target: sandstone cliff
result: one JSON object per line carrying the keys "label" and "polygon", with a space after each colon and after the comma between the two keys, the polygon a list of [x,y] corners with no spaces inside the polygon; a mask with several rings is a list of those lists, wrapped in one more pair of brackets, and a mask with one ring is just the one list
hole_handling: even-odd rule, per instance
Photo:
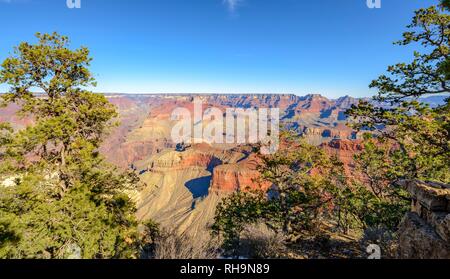
{"label": "sandstone cliff", "polygon": [[352,130],[345,125],[346,119],[345,110],[359,101],[350,97],[345,97],[335,100],[331,100],[319,95],[309,95],[305,96],[260,94],[240,95],[160,95],[108,95],[108,99],[119,109],[121,124],[106,140],[101,150],[111,162],[122,167],[126,167],[137,162],[148,158],[152,155],[168,148],[173,148],[174,144],[171,140],[171,131],[176,122],[171,119],[171,114],[175,108],[187,108],[192,114],[194,107],[193,103],[194,97],[199,98],[203,101],[203,113],[212,106],[225,112],[227,108],[279,108],[282,125],[293,129],[305,135],[311,143],[317,145],[335,139],[352,139],[356,137]]}
{"label": "sandstone cliff", "polygon": [[258,167],[260,165],[260,161],[255,154],[251,154],[249,157],[242,161],[234,164],[227,164],[219,166],[214,169],[212,178],[211,191],[218,192],[230,192],[252,190],[265,190],[270,187],[270,183],[264,182],[261,177]]}
{"label": "sandstone cliff", "polygon": [[220,167],[223,163],[234,164],[246,158],[245,150],[236,149],[228,150],[216,149],[205,144],[199,144],[180,152],[173,149],[168,149],[153,155],[148,159],[135,164],[141,172],[141,179],[148,185],[140,194],[137,215],[140,220],[154,219],[164,227],[174,227],[181,233],[188,233],[193,235],[205,233],[208,227],[213,220],[216,207],[221,198],[230,192],[219,189],[211,190],[211,183],[215,169]]}
{"label": "sandstone cliff", "polygon": [[412,197],[412,210],[404,218],[399,228],[399,257],[409,259],[450,259],[450,185],[438,184],[438,183],[415,181],[403,181],[399,184],[407,189],[410,193]]}

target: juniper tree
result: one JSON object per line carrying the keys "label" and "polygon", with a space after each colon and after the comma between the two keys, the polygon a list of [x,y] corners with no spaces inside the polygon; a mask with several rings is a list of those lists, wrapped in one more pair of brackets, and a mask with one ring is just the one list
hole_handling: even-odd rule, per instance
{"label": "juniper tree", "polygon": [[408,27],[408,31],[403,34],[403,39],[395,43],[400,46],[419,45],[414,53],[412,63],[398,63],[388,67],[388,74],[382,75],[371,83],[370,87],[378,89],[378,93],[371,102],[364,101],[347,112],[357,121],[354,125],[357,129],[377,131],[382,138],[389,139],[397,144],[399,149],[403,154],[407,165],[404,170],[403,178],[411,178],[428,179],[445,182],[450,182],[450,99],[446,100],[444,104],[434,108],[420,102],[419,97],[446,93],[450,93],[450,64],[449,60],[450,50],[449,42],[450,32],[450,16],[444,7],[447,7],[445,2],[442,7],[434,6],[417,10],[411,24]]}
{"label": "juniper tree", "polygon": [[1,179],[11,182],[0,186],[0,258],[64,258],[71,257],[94,258],[131,257],[136,256],[136,222],[134,218],[134,205],[125,192],[134,189],[138,179],[132,173],[121,173],[106,163],[97,151],[105,134],[113,125],[113,120],[117,115],[115,108],[103,95],[92,93],[86,89],[96,84],[88,68],[92,59],[87,48],[70,49],[69,38],[56,34],[37,34],[36,44],[24,42],[15,48],[13,54],[0,65],[0,82],[9,85],[9,92],[0,97],[4,106],[14,103],[20,106],[19,115],[33,118],[33,124],[24,129],[14,132],[5,125],[0,140]]}

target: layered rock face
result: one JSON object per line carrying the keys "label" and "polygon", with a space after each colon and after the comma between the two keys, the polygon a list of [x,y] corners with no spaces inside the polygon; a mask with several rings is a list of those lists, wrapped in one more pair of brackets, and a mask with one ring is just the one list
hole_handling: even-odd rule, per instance
{"label": "layered rock face", "polygon": [[168,149],[153,155],[149,159],[134,164],[141,173],[141,179],[148,185],[140,194],[137,200],[138,209],[137,215],[140,220],[152,219],[164,226],[177,228],[180,233],[187,233],[195,235],[207,233],[206,229],[213,221],[216,206],[222,198],[237,190],[262,189],[267,189],[270,185],[261,180],[257,167],[260,163],[257,156],[251,153],[251,146],[244,146],[226,150],[215,148],[206,144],[198,144],[181,151],[173,149]]}
{"label": "layered rock face", "polygon": [[210,170],[223,163],[220,159],[216,157],[213,149],[209,152],[204,152],[196,148],[193,148],[183,152],[172,151],[164,152],[159,156],[157,156],[153,159],[151,159],[148,166],[149,170],[155,170],[167,168],[174,170],[177,169],[182,169],[190,167],[198,167],[202,168],[206,170]]}
{"label": "layered rock face", "polygon": [[[113,162],[121,166],[127,166],[137,161],[142,160],[164,149],[174,147],[171,137],[171,130],[177,122],[171,119],[172,112],[177,108],[184,108],[193,114],[194,106],[193,99],[200,99],[203,103],[202,109],[204,113],[211,107],[219,109],[225,113],[228,108],[241,108],[245,109],[256,108],[279,108],[281,124],[302,134],[313,144],[320,144],[335,139],[353,139],[358,136],[345,125],[347,119],[345,112],[352,104],[356,104],[358,100],[347,96],[336,100],[331,100],[319,95],[308,95],[303,97],[292,95],[274,95],[254,94],[252,95],[113,95],[107,97],[118,107],[123,122],[119,131],[112,135],[116,140],[105,143],[107,156]],[[142,116],[138,118],[133,118],[138,112]],[[117,141],[118,133],[122,139]],[[113,145],[114,149],[108,148]],[[207,124],[204,120],[203,125]]]}
{"label": "layered rock face", "polygon": [[336,156],[343,164],[345,172],[348,178],[356,179],[364,182],[365,178],[362,174],[355,172],[355,167],[354,156],[359,153],[363,150],[363,145],[361,140],[341,140],[335,139],[327,143],[322,144],[321,147],[330,155]]}
{"label": "layered rock face", "polygon": [[216,192],[229,192],[253,190],[267,190],[271,186],[270,183],[263,181],[260,173],[257,168],[260,163],[260,161],[255,154],[251,154],[250,157],[238,163],[232,164],[221,165],[215,168],[213,172],[211,187],[211,191]]}
{"label": "layered rock face", "polygon": [[357,138],[357,134],[350,128],[342,124],[337,124],[336,127],[305,127],[303,130],[304,135],[308,137],[315,136],[319,136],[324,138],[339,139],[355,139]]}
{"label": "layered rock face", "polygon": [[218,167],[214,169],[213,176],[212,185],[211,190],[218,192],[229,192],[240,191],[244,190],[248,188],[252,189],[259,188],[259,183],[260,175],[258,171],[241,167],[239,164],[234,164],[232,165],[223,165]]}
{"label": "layered rock face", "polygon": [[400,184],[410,192],[412,196],[412,210],[404,218],[399,228],[399,257],[407,259],[450,259],[450,185],[429,182],[413,181],[402,181]]}
{"label": "layered rock face", "polygon": [[[319,95],[300,96],[284,94],[214,95],[201,95],[185,94],[170,95],[158,94],[154,95],[106,94],[107,99],[118,108],[120,126],[112,131],[103,144],[101,150],[108,160],[118,166],[126,168],[137,161],[143,160],[165,149],[174,147],[171,137],[171,131],[176,122],[171,119],[172,112],[177,108],[186,108],[192,113],[194,97],[202,100],[204,113],[210,106],[224,111],[228,108],[279,108],[282,125],[295,130],[305,135],[312,144],[319,144],[335,139],[349,139],[355,137],[352,130],[345,126],[346,118],[345,112],[352,104],[356,104],[358,100],[347,96],[336,100],[331,100]],[[21,119],[15,115],[18,109],[17,105],[12,105],[5,109],[0,109],[0,122],[11,122],[18,128],[22,128],[33,122],[31,118]]]}
{"label": "layered rock face", "polygon": [[[306,96],[261,94],[241,95],[140,95],[107,94],[108,100],[118,108],[120,126],[113,130],[105,140],[100,151],[109,161],[119,167],[136,169],[148,186],[134,197],[138,205],[138,219],[154,219],[163,225],[179,227],[180,232],[197,231],[204,229],[214,216],[215,207],[222,197],[236,191],[244,191],[248,189],[267,189],[271,185],[261,179],[258,167],[261,163],[252,151],[251,146],[234,144],[200,145],[193,146],[181,152],[176,151],[171,135],[172,128],[178,122],[172,119],[172,112],[177,108],[185,108],[193,115],[195,97],[203,101],[202,109],[205,115],[209,108],[217,108],[224,112],[229,108],[280,108],[281,125],[292,128],[303,134],[315,145],[335,139],[347,139],[352,137],[352,131],[344,125],[346,118],[344,111],[358,100],[348,97],[344,97],[337,100],[331,100],[319,95],[310,95]],[[18,107],[13,106],[5,110],[0,110],[0,121],[13,121],[20,128],[29,124],[15,118],[14,114]],[[201,125],[205,125],[207,121],[202,121]]]}
{"label": "layered rock face", "polygon": [[219,149],[203,144],[188,147],[185,151],[177,151],[173,149],[168,149],[153,155],[148,159],[140,162],[136,162],[136,166],[141,173],[141,179],[148,185],[140,194],[137,200],[138,209],[137,215],[140,220],[152,219],[164,226],[177,228],[180,233],[187,233],[195,235],[205,233],[208,226],[213,220],[216,207],[221,198],[230,192],[219,189],[213,190],[211,186],[215,170],[225,164],[236,164],[242,160],[246,160],[246,150],[233,149],[229,150]]}
{"label": "layered rock face", "polygon": [[358,140],[353,141],[349,140],[336,140],[336,139],[320,146],[331,154],[337,156],[344,164],[353,165],[353,159],[354,155],[362,151],[363,150],[362,141]]}

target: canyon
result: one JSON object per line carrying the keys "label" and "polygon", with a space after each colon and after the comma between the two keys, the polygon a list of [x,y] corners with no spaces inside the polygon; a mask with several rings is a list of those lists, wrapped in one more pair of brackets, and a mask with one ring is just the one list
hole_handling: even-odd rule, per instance
{"label": "canyon", "polygon": [[[302,97],[294,95],[267,95],[263,94],[245,95],[133,95],[107,94],[108,99],[119,109],[121,125],[106,140],[102,148],[102,152],[110,161],[119,166],[126,167],[151,155],[167,148],[175,148],[175,144],[171,140],[171,131],[176,122],[170,118],[172,113],[176,108],[185,108],[193,112],[194,107],[193,102],[195,97],[203,101],[203,111],[209,108],[218,108],[225,112],[226,108],[280,108],[280,123],[285,129],[294,130],[305,136],[310,143],[317,145],[328,142],[334,139],[355,139],[359,136],[346,125],[347,119],[344,112],[353,105],[358,103],[358,99],[346,96],[333,101],[319,95],[309,95]],[[220,144],[214,146],[220,148],[231,148],[235,145]]]}
{"label": "canyon", "polygon": [[309,95],[305,96],[260,94],[248,95],[122,95],[110,94],[108,98],[119,109],[121,125],[106,139],[101,151],[109,161],[123,168],[132,168],[140,174],[141,180],[147,185],[137,197],[137,215],[140,220],[154,219],[164,227],[176,227],[179,232],[200,235],[211,223],[214,217],[215,209],[221,198],[236,191],[245,191],[251,189],[268,189],[271,185],[261,180],[258,168],[261,162],[250,144],[210,144],[206,143],[192,144],[180,148],[171,140],[171,130],[177,122],[171,118],[172,112],[177,108],[184,108],[193,114],[194,108],[194,100],[202,100],[202,111],[207,112],[209,108],[217,108],[224,112],[230,108],[254,109],[265,108],[280,108],[280,125],[286,129],[293,130],[304,136],[309,143],[322,146],[328,153],[337,155],[345,164],[345,170],[350,176],[353,167],[352,162],[353,155],[362,148],[357,139],[359,135],[346,125],[347,119],[345,111],[353,105],[359,103],[358,99],[347,97],[331,100],[319,95]]}
{"label": "canyon", "polygon": [[[110,131],[104,141],[100,150],[109,162],[123,169],[132,169],[137,172],[146,186],[132,196],[137,205],[137,216],[139,220],[153,219],[164,227],[174,227],[181,233],[186,233],[202,236],[214,218],[215,208],[222,198],[236,191],[245,191],[249,189],[266,189],[272,185],[261,180],[258,168],[260,161],[251,144],[217,144],[201,143],[180,145],[172,141],[171,132],[176,122],[172,117],[172,112],[177,108],[183,108],[193,113],[194,107],[194,99],[201,99],[203,112],[213,107],[225,112],[227,108],[280,108],[280,126],[284,129],[293,131],[302,136],[311,144],[319,146],[328,153],[336,156],[343,162],[346,174],[351,177],[354,169],[353,156],[362,150],[360,135],[346,125],[348,120],[345,111],[360,100],[347,96],[333,100],[317,95],[298,96],[285,94],[215,95],[173,94],[105,94],[109,101],[116,106],[119,113],[119,126]],[[21,118],[16,115],[19,107],[12,105],[0,110],[0,122],[11,122],[17,130],[33,123],[32,117]],[[204,125],[208,123],[196,123],[192,125]]]}

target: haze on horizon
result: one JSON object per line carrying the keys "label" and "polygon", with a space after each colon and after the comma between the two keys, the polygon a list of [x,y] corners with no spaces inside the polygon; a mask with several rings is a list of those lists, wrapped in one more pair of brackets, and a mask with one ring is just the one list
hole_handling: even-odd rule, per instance
{"label": "haze on horizon", "polygon": [[[34,33],[56,31],[70,37],[74,48],[83,45],[89,48],[94,59],[91,68],[98,82],[95,92],[128,93],[278,93],[302,95],[314,93],[333,98],[348,95],[355,97],[365,97],[375,93],[367,88],[371,80],[384,73],[388,65],[412,59],[412,49],[395,46],[391,43],[398,40],[416,9],[438,3],[433,0],[382,0],[382,9],[368,9],[365,0],[336,1],[332,0],[299,1],[293,0],[132,0],[82,0],[82,9],[67,9],[66,0],[0,0],[0,14],[5,26],[0,32],[0,61],[4,60],[21,41],[34,41]],[[0,93],[7,90],[7,85],[0,85]]]}

